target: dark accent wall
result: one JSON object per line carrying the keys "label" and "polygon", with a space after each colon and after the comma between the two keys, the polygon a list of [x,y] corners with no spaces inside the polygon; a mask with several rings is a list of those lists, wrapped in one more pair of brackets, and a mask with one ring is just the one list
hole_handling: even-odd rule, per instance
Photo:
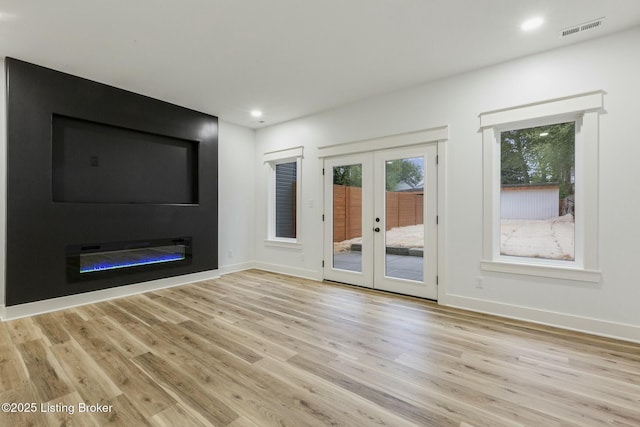
{"label": "dark accent wall", "polygon": [[[216,117],[102,84],[7,57],[6,62],[7,89],[7,217],[6,302],[8,306],[162,278],[216,269],[218,265],[217,242],[218,238],[217,165],[218,122]],[[197,193],[189,199],[195,203],[162,204],[146,201],[131,203],[100,202],[100,196],[93,202],[55,201],[53,180],[54,146],[52,140],[54,116],[82,120],[142,133],[192,142],[196,148],[197,174],[193,188]],[[66,246],[172,238],[186,235],[192,239],[192,264],[168,268],[152,269],[88,281],[74,282],[66,279]],[[139,167],[159,170],[152,149]],[[101,141],[101,149],[106,151],[100,156],[108,156],[108,142]],[[90,158],[95,164],[102,159]],[[127,165],[127,173],[131,173],[131,165]],[[158,195],[158,189],[149,192]]]}

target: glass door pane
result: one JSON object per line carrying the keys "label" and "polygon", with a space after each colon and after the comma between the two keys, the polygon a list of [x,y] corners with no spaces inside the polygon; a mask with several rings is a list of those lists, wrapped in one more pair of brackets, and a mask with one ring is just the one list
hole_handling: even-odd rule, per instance
{"label": "glass door pane", "polygon": [[422,282],[424,281],[424,264],[423,260],[425,240],[424,231],[424,191],[425,187],[424,166],[424,156],[386,160],[385,165],[385,228],[384,232],[385,252],[385,276]]}
{"label": "glass door pane", "polygon": [[333,268],[338,269],[358,272],[362,272],[362,252],[363,248],[362,229],[362,164],[357,164],[336,166],[332,167],[333,182]]}

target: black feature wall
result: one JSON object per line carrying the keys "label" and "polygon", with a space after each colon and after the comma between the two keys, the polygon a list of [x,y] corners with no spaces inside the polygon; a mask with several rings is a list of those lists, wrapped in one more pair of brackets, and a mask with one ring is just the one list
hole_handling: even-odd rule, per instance
{"label": "black feature wall", "polygon": [[[217,167],[218,122],[216,117],[109,86],[7,57],[7,189],[6,302],[8,306],[167,277],[217,269],[218,208]],[[185,237],[191,239],[191,262],[157,268],[133,269],[122,274],[81,281],[68,280],[66,259],[69,247],[106,244],[113,242],[140,242],[176,238]],[[72,135],[66,140],[55,139],[66,134]]]}

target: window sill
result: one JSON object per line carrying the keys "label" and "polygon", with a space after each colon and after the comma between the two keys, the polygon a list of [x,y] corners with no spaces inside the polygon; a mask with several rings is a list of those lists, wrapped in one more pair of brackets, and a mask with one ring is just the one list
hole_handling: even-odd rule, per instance
{"label": "window sill", "polygon": [[481,270],[488,271],[523,275],[530,276],[543,277],[594,283],[600,283],[602,276],[601,271],[583,269],[570,267],[553,266],[510,262],[481,261]]}
{"label": "window sill", "polygon": [[298,250],[302,250],[303,247],[301,243],[292,239],[291,240],[269,239],[265,239],[264,242],[265,246],[268,246],[284,248]]}

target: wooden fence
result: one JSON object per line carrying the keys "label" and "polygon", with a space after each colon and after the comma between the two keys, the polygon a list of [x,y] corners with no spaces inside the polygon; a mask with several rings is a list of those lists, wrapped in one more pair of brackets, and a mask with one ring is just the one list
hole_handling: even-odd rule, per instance
{"label": "wooden fence", "polygon": [[[333,200],[333,241],[338,242],[362,236],[362,195],[361,188],[338,185],[334,185]],[[386,229],[421,224],[423,223],[423,192],[386,192]]]}

